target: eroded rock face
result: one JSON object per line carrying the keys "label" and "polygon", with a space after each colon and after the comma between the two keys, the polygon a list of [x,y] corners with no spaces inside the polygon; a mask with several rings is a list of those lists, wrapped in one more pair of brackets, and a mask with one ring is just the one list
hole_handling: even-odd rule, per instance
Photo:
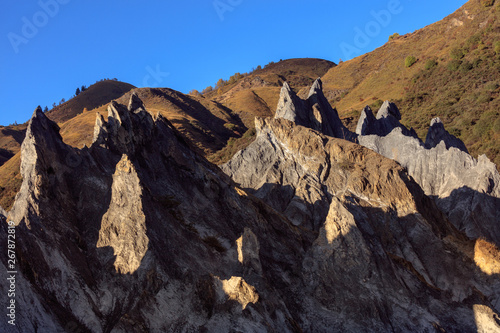
{"label": "eroded rock face", "polygon": [[[271,322],[274,330],[292,328],[286,318],[298,317],[297,311],[285,304],[294,300],[283,291],[280,286],[301,283],[296,276],[293,281],[282,282],[282,271],[298,271],[302,253],[301,236],[285,218],[239,189],[216,167],[194,152],[169,122],[163,117],[151,117],[133,96],[129,108],[115,103],[110,106],[108,120],[97,117],[94,144],[81,150],[73,149],[62,142],[57,126],[37,110],[31,120],[22,154],[24,183],[8,219],[15,221],[19,264],[17,326],[9,326],[4,320],[0,325],[2,332],[57,332],[72,331],[113,332],[199,330],[214,328],[219,331],[244,330],[250,326],[261,331],[267,330]],[[217,295],[218,278],[226,283],[227,298],[219,299]],[[2,222],[0,244],[6,248],[6,223]],[[283,320],[274,318],[267,308],[284,313]],[[6,293],[5,284],[0,284],[0,290]]]}
{"label": "eroded rock face", "polygon": [[[274,119],[256,119],[257,139],[220,168],[236,182],[283,214],[295,225],[303,230],[312,230],[316,235],[302,262],[303,272],[305,276],[303,330],[315,330],[317,321],[328,322],[331,330],[345,330],[362,331],[368,326],[374,331],[385,331],[389,322],[392,330],[431,330],[447,323],[445,330],[474,330],[478,327],[498,325],[480,315],[486,322],[475,323],[478,317],[478,306],[466,311],[468,300],[472,296],[468,291],[471,285],[480,286],[481,294],[487,294],[495,311],[499,312],[498,292],[490,292],[489,282],[499,286],[499,277],[486,270],[479,272],[479,284],[474,276],[480,266],[462,267],[462,263],[476,260],[471,257],[457,261],[464,253],[459,254],[471,241],[455,229],[433,200],[427,196],[400,165],[358,145],[324,135],[318,126],[315,131],[292,122],[278,115]],[[357,131],[367,147],[384,155],[389,152],[377,150],[380,141],[397,133],[409,139],[392,138],[393,146],[391,158],[398,160],[399,150],[394,147],[414,150],[403,155],[409,156],[424,148],[422,143],[414,134],[399,123],[400,114],[394,104],[386,102],[376,118],[369,108],[365,109]],[[312,311],[318,303],[326,311],[334,311],[342,319],[334,323]],[[431,297],[419,305],[405,303],[417,294]],[[389,132],[386,136],[365,134],[370,131],[380,133]],[[459,170],[464,161],[456,161],[456,166]],[[437,290],[440,300],[431,295]],[[305,296],[314,292],[314,300]],[[438,147],[447,150],[442,142]],[[447,293],[450,299],[440,298]],[[425,304],[433,304],[431,311]],[[467,318],[460,315],[474,313]],[[421,160],[419,165],[425,165],[426,160]],[[367,315],[376,312],[377,316]]]}
{"label": "eroded rock face", "polygon": [[[394,162],[356,144],[332,138],[282,119],[257,120],[257,140],[221,168],[237,182],[283,214],[302,230],[311,230],[316,234],[302,261],[302,273],[304,277],[302,329],[316,331],[318,318],[335,329],[358,331],[368,327],[374,330],[386,330],[388,324],[405,331],[413,323],[419,323],[411,329],[423,330],[438,322],[447,330],[460,330],[450,322],[460,323],[467,330],[473,330],[475,320],[456,317],[452,313],[474,313],[472,309],[466,310],[465,299],[472,296],[468,290],[472,284],[479,287],[495,304],[498,294],[472,278],[477,267],[464,268],[458,258],[463,256],[454,243],[444,243],[441,239],[463,239],[459,242],[469,242],[452,227],[436,206],[408,176],[403,168]],[[429,298],[425,301],[436,305],[432,310],[423,306],[405,303],[417,294],[432,294],[431,290],[440,290],[439,295],[449,294],[449,300]],[[315,313],[317,305],[342,317],[341,324]],[[455,309],[449,313],[448,306]],[[368,313],[379,313],[375,317]],[[316,296],[309,298],[310,292]],[[499,282],[496,276],[494,284]]]}
{"label": "eroded rock face", "polygon": [[460,140],[446,131],[442,122],[440,118],[438,117],[431,120],[430,127],[429,127],[425,142],[425,147],[428,149],[436,147],[439,143],[444,142],[447,149],[454,147],[466,153],[469,153],[464,143]]}
{"label": "eroded rock face", "polygon": [[400,128],[405,135],[419,139],[416,133],[412,128],[409,130],[400,123],[401,117],[401,113],[395,104],[386,100],[377,113],[376,118],[373,114],[371,109],[367,106],[362,112],[358,121],[356,132],[357,135],[370,135],[385,136],[391,132],[395,128]]}
{"label": "eroded rock face", "polygon": [[[357,144],[328,136],[284,119],[257,120],[257,140],[223,168],[249,190],[244,191],[219,169],[195,153],[165,118],[152,116],[142,109],[138,101],[131,100],[129,108],[115,103],[110,106],[108,120],[97,118],[93,146],[79,150],[66,146],[58,134],[57,126],[37,111],[30,123],[23,149],[23,186],[8,217],[16,223],[18,270],[18,327],[1,322],[0,329],[6,332],[43,332],[86,331],[98,332],[239,331],[245,332],[344,331],[474,331],[479,327],[497,327],[493,316],[500,308],[500,283],[497,275],[484,274],[473,259],[474,244],[454,228],[399,164]],[[0,246],[6,248],[6,222],[1,222]],[[6,258],[2,256],[0,269],[6,269]],[[6,293],[6,284],[0,284],[0,292]]]}
{"label": "eroded rock face", "polygon": [[[458,229],[463,231],[471,238],[484,237],[500,246],[500,176],[495,165],[484,155],[477,160],[470,156],[463,142],[447,132],[439,118],[433,119],[427,135],[425,144],[408,130],[393,117],[394,123],[381,132],[368,130],[361,130],[358,138],[360,144],[400,163],[407,169],[409,173],[428,195],[434,198],[438,206],[442,210]],[[359,119],[358,128],[378,127],[378,119],[373,122],[373,118],[368,116]]]}

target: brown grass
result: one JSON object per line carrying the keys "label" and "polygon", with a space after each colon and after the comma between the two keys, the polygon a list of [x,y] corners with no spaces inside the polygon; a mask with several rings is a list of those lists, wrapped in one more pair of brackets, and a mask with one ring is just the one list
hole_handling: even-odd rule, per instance
{"label": "brown grass", "polygon": [[0,206],[6,210],[10,210],[14,202],[15,197],[17,193],[20,189],[22,182],[22,178],[20,174],[20,161],[21,163],[20,152],[13,157],[3,165],[0,168]]}
{"label": "brown grass", "polygon": [[485,273],[489,275],[500,274],[500,249],[495,245],[482,238],[476,240],[474,251],[474,260],[477,266]]}
{"label": "brown grass", "polygon": [[[370,53],[342,63],[331,69],[323,78],[325,94],[330,97],[341,91],[349,91],[341,97],[333,101],[341,117],[358,117],[360,111],[374,99],[395,101],[401,109],[404,124],[415,129],[421,138],[425,137],[431,118],[437,116],[441,117],[447,129],[464,141],[473,156],[484,153],[500,167],[500,107],[499,90],[493,83],[499,84],[500,59],[494,50],[495,41],[500,40],[500,12],[482,7],[478,1],[469,1],[460,9],[443,20],[415,32],[394,39]],[[465,56],[459,62],[457,71],[453,72],[446,68],[451,59],[450,51],[455,49],[464,50]],[[405,58],[412,55],[420,60],[408,69],[404,64]],[[426,64],[437,60],[437,65],[427,69]],[[485,86],[486,81],[491,83],[489,91]]]}

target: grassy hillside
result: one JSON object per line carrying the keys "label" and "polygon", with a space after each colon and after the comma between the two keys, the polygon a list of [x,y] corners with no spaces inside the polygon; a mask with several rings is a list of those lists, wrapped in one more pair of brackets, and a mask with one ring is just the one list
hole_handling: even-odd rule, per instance
{"label": "grassy hillside", "polygon": [[[443,20],[410,34],[395,38],[372,52],[340,64],[329,71],[323,78],[326,94],[332,104],[336,106],[341,116],[357,119],[362,108],[367,105],[379,106],[383,100],[394,100],[401,110],[404,124],[415,128],[420,137],[424,139],[432,117],[441,117],[447,129],[464,141],[473,156],[484,153],[500,167],[500,128],[499,111],[500,59],[500,29],[499,25],[500,11],[500,2],[471,0],[461,8]],[[417,62],[408,68],[405,64],[405,60],[409,55],[416,58]]]}
{"label": "grassy hillside", "polygon": [[86,90],[77,96],[47,112],[47,116],[52,120],[58,123],[63,123],[68,120],[83,112],[84,109],[91,110],[120,97],[125,93],[135,88],[134,86],[123,82],[111,80],[103,80],[92,85]]}
{"label": "grassy hillside", "polygon": [[2,165],[12,157],[20,151],[20,147],[24,139],[27,126],[26,124],[21,124],[23,125],[0,126],[0,166]]}
{"label": "grassy hillside", "polygon": [[[168,88],[140,88],[130,91],[115,101],[127,106],[132,92],[136,92],[143,101],[148,111],[154,114],[160,113],[164,116],[199,149],[201,153],[206,155],[211,154],[225,146],[227,141],[231,137],[239,137],[247,130],[239,119],[230,110],[215,102],[201,96],[189,96]],[[66,143],[79,148],[85,145],[90,145],[93,137],[93,130],[97,111],[107,118],[107,103],[99,108],[86,112],[77,116],[61,125],[61,135]]]}
{"label": "grassy hillside", "polygon": [[297,91],[312,84],[316,78],[323,76],[330,69],[336,64],[326,60],[310,58],[303,59],[290,59],[268,64],[263,69],[258,69],[247,75],[242,77],[234,82],[230,80],[219,88],[219,86],[210,92],[203,95],[229,108],[240,117],[244,124],[249,128],[254,127],[254,118],[257,116],[262,117],[273,116],[278,102],[280,89],[286,80]]}

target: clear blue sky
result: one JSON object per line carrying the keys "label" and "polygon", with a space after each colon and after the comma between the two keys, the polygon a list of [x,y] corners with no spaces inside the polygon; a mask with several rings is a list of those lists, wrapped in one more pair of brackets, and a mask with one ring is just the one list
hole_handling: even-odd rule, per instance
{"label": "clear blue sky", "polygon": [[[401,34],[412,32],[447,16],[464,4],[465,0],[432,1],[428,0],[359,0],[354,2],[330,0],[185,0],[181,1],[167,0],[108,0],[102,1],[62,0],[20,1],[8,0],[3,5],[3,14],[0,23],[0,125],[27,121],[37,105],[52,107],[52,103],[70,98],[81,85],[90,85],[103,78],[115,78],[137,86],[168,87],[186,93],[193,89],[201,90],[221,78],[226,79],[236,72],[246,72],[257,66],[282,59],[304,57],[321,58],[337,62],[341,58],[345,60],[370,51],[384,44],[390,34],[397,32]],[[367,40],[356,41],[357,29],[370,32]],[[391,17],[381,15],[378,24],[372,12],[389,11]],[[344,51],[347,45],[352,46],[348,53]]]}

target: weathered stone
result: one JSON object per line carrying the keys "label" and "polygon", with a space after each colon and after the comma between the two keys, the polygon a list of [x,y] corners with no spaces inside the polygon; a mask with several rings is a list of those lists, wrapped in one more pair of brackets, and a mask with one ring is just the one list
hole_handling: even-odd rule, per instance
{"label": "weathered stone", "polygon": [[[440,212],[435,205],[397,164],[357,145],[322,135],[283,119],[257,119],[256,123],[257,139],[249,146],[237,154],[221,168],[243,187],[286,216],[294,225],[311,230],[317,235],[302,261],[305,285],[303,290],[302,309],[304,318],[314,315],[314,304],[320,304],[326,309],[341,312],[353,325],[347,325],[323,316],[322,321],[329,324],[329,330],[361,331],[365,327],[382,331],[387,329],[384,323],[390,322],[393,328],[418,318],[435,323],[437,318],[445,314],[453,316],[455,322],[469,330],[475,329],[473,309],[458,312],[469,315],[463,317],[450,314],[448,302],[462,302],[469,293],[471,268],[463,270],[457,259],[458,252],[451,252],[441,239],[463,239]],[[402,296],[422,292],[424,284],[428,288],[448,291],[451,299],[429,300],[435,305],[432,310],[405,302],[413,296]],[[395,300],[401,307],[381,311],[372,297],[374,293]],[[499,294],[490,290],[485,281],[481,289],[492,301],[498,299]],[[302,329],[314,331],[319,326],[305,318]],[[361,318],[359,312],[379,314]],[[417,147],[422,146],[417,139],[411,138]],[[314,301],[306,296],[311,293],[316,294]],[[401,273],[407,269],[414,273],[408,275]],[[397,265],[397,272],[392,272],[391,265]],[[439,321],[444,328],[450,322]],[[420,323],[419,330],[423,330],[426,324]]]}
{"label": "weathered stone", "polygon": [[138,96],[136,92],[133,92],[131,95],[130,100],[128,106],[128,111],[134,112],[145,111],[146,111],[146,109],[142,101]]}
{"label": "weathered stone", "polygon": [[464,145],[461,141],[447,133],[439,120],[433,120],[425,145],[418,139],[408,134],[408,130],[400,126],[396,127],[388,134],[384,136],[374,135],[360,135],[359,140],[360,144],[402,164],[427,194],[435,199],[439,207],[449,218],[458,229],[463,231],[471,238],[485,237],[500,246],[500,176],[495,165],[488,160],[484,155],[477,160],[468,154]]}
{"label": "weathered stone", "polygon": [[[247,187],[244,192],[219,169],[194,152],[168,120],[112,103],[108,122],[97,121],[99,143],[78,151],[64,144],[54,123],[37,111],[31,119],[23,146],[22,165],[23,185],[10,214],[16,223],[16,254],[19,261],[16,327],[0,322],[1,332],[66,331],[124,332],[145,331],[307,331],[313,332],[336,331],[475,331],[477,317],[494,316],[500,308],[500,282],[497,275],[488,275],[496,266],[496,255],[488,256],[489,266],[476,266],[470,242],[453,227],[399,164],[359,145],[331,137],[281,118],[256,121],[257,139],[223,168]],[[0,247],[7,248],[7,224],[0,223]],[[0,258],[0,269],[8,270],[6,256]],[[0,293],[8,294],[8,283],[1,283]],[[482,249],[476,258],[486,258]]]}
{"label": "weathered stone", "polygon": [[438,117],[431,120],[430,127],[429,127],[425,142],[425,147],[428,149],[436,147],[442,140],[445,144],[447,149],[454,147],[466,153],[469,153],[464,143],[460,140],[446,131],[442,122],[440,118]]}
{"label": "weathered stone", "polygon": [[310,88],[307,100],[303,101],[294,93],[286,82],[283,85],[281,92],[280,97],[275,115],[275,118],[282,118],[293,122],[296,124],[311,128],[327,135],[352,141],[356,141],[356,135],[352,133],[345,127],[340,119],[336,110],[332,108],[322,91],[322,80],[318,78]]}
{"label": "weathered stone", "polygon": [[358,122],[355,133],[358,135],[367,135],[365,134],[369,132],[369,129],[368,129],[370,125],[375,123],[376,119],[370,107],[366,106],[362,111],[359,119]]}

